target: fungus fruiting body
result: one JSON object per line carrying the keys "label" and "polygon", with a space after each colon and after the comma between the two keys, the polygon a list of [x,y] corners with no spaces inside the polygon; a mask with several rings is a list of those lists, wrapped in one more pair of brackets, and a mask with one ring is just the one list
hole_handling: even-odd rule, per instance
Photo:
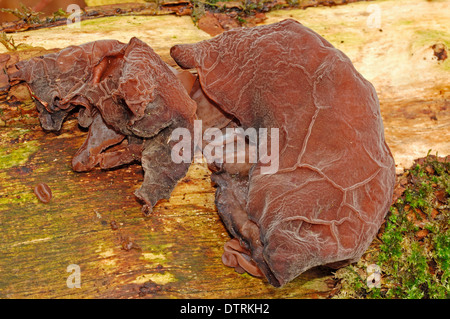
{"label": "fungus fruiting body", "polygon": [[[98,165],[102,168],[112,168],[136,161],[140,161],[145,172],[143,184],[134,194],[143,202],[143,213],[149,213],[158,200],[169,197],[178,180],[184,176],[190,163],[175,163],[171,161],[171,151],[174,141],[170,141],[170,133],[175,128],[181,126],[191,129],[195,115],[196,105],[190,98],[182,83],[172,71],[148,45],[136,38],[132,38],[128,44],[112,40],[100,40],[77,46],[70,46],[58,52],[16,63],[18,71],[10,76],[10,81],[25,81],[34,95],[42,127],[47,130],[59,130],[68,113],[77,106],[81,106],[78,116],[79,125],[89,128],[87,139],[75,155],[72,161],[73,170],[81,172],[88,171]],[[121,145],[108,153],[108,147]]]}
{"label": "fungus fruiting body", "polygon": [[[239,264],[239,259],[228,258],[229,246],[226,250],[224,262],[232,267],[245,269],[247,264],[257,265],[270,283],[276,286],[284,285],[309,268],[319,265],[338,266],[358,259],[369,245],[379,228],[391,202],[395,177],[393,158],[384,138],[384,130],[375,88],[356,71],[349,58],[312,30],[293,20],[285,20],[274,24],[228,31],[211,39],[197,43],[176,45],[171,50],[172,57],[183,68],[197,70],[201,90],[209,102],[228,117],[217,117],[217,123],[224,123],[229,117],[244,128],[278,128],[279,166],[276,172],[269,174],[261,173],[264,166],[261,159],[250,167],[240,168],[232,164],[219,165],[211,178],[217,185],[216,204],[224,223],[233,237],[238,239],[242,249],[233,249],[245,256],[246,264]],[[198,103],[198,114],[205,103]]]}
{"label": "fungus fruiting body", "polygon": [[48,203],[51,201],[52,197],[52,193],[50,188],[47,184],[43,183],[39,183],[39,184],[35,186],[34,190],[33,190],[35,194],[39,201],[40,201],[43,203]]}
{"label": "fungus fruiting body", "polygon": [[[193,152],[183,161],[173,162],[172,152],[177,143],[172,134],[176,128],[185,128],[195,139],[195,118],[203,121],[202,137],[208,136],[209,128],[225,134],[214,143],[225,147],[238,139],[244,148],[224,154],[231,161],[216,159],[211,152],[211,144],[200,144],[212,172],[211,180],[217,185],[215,202],[220,215],[232,238],[224,247],[223,263],[239,272],[246,271],[254,276],[264,276],[273,286],[282,286],[309,268],[320,265],[340,266],[360,258],[376,234],[391,203],[395,177],[393,158],[386,143],[378,99],[374,87],[357,72],[348,57],[316,33],[292,19],[269,25],[232,30],[200,43],[175,45],[170,54],[183,69],[196,69],[197,74],[171,68],[145,43],[134,37],[126,44],[113,40],[101,40],[67,48],[58,52],[16,63],[17,72],[10,75],[8,81],[26,81],[35,99],[42,127],[47,130],[59,130],[69,112],[79,106],[78,124],[89,129],[85,142],[73,157],[72,166],[75,171],[88,171],[97,166],[107,169],[138,161],[145,171],[143,184],[135,193],[143,205],[143,213],[148,214],[160,199],[169,197],[178,180],[186,174]],[[257,142],[251,132],[265,133],[267,138]],[[257,153],[256,161],[250,154]]]}

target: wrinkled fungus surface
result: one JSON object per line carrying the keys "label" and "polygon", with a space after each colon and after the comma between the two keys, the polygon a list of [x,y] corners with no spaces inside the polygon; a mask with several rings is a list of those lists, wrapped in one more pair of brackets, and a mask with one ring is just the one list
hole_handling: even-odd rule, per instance
{"label": "wrinkled fungus surface", "polygon": [[[384,138],[384,130],[375,88],[356,71],[349,58],[316,33],[292,19],[270,25],[228,31],[212,39],[193,44],[175,45],[171,50],[172,57],[183,68],[197,68],[200,84],[190,94],[198,102],[199,114],[203,107],[215,107],[244,128],[279,128],[279,170],[273,174],[262,174],[261,169],[264,165],[261,161],[249,167],[225,164],[216,167],[212,179],[217,184],[216,203],[224,223],[234,238],[225,247],[223,262],[239,271],[244,270],[255,274],[255,264],[273,286],[282,286],[309,268],[320,265],[338,266],[359,259],[376,234],[391,204],[395,175],[393,158]],[[222,125],[228,121],[216,111],[209,120],[212,127],[216,122]],[[236,254],[241,254],[242,258],[235,258]]]}
{"label": "wrinkled fungus surface", "polygon": [[[78,124],[89,129],[86,140],[73,157],[72,166],[75,171],[89,171],[96,166],[107,169],[139,161],[145,172],[143,184],[134,194],[143,202],[143,212],[148,214],[159,199],[168,198],[179,179],[187,172],[189,162],[174,163],[170,155],[176,143],[171,135],[175,128],[187,128],[193,137],[196,116],[203,121],[202,132],[209,128],[217,128],[226,134],[212,144],[227,146],[237,140],[244,141],[245,147],[226,154],[227,158],[238,158],[245,150],[244,163],[208,161],[216,187],[216,203],[220,216],[233,238],[224,246],[223,263],[241,273],[245,271],[254,276],[265,277],[273,286],[282,286],[310,268],[320,265],[338,267],[359,259],[375,236],[391,204],[395,176],[393,159],[385,140],[378,99],[374,87],[357,72],[348,58],[319,35],[294,20],[286,20],[271,25],[231,30],[207,41],[174,46],[170,54],[182,68],[196,69],[198,76],[171,68],[146,44],[134,37],[127,44],[112,40],[102,40],[70,47],[57,52],[17,63],[15,73],[3,72],[0,78],[0,85],[3,90],[16,81],[25,81],[35,99],[42,127],[47,130],[59,130],[69,112],[78,107]],[[249,153],[256,150],[261,153],[261,146],[246,135],[247,129],[267,130],[267,149],[272,151],[278,160],[276,170],[266,173],[268,154],[252,162]],[[203,153],[207,159],[207,145],[202,144]],[[8,58],[2,57],[0,61],[3,69]],[[229,128],[243,129],[229,134]],[[39,190],[46,198],[46,187]],[[280,134],[271,133],[276,128]]]}
{"label": "wrinkled fungus surface", "polygon": [[[78,46],[71,46],[60,51],[17,63],[17,71],[10,76],[10,81],[25,81],[29,87],[36,102],[42,127],[47,130],[59,130],[68,113],[76,107],[81,107],[78,114],[79,125],[89,128],[87,139],[75,155],[72,162],[73,169],[80,172],[89,170],[98,165],[102,168],[112,168],[136,161],[140,161],[145,172],[143,184],[134,194],[143,202],[143,213],[149,213],[158,200],[169,197],[178,180],[184,176],[190,163],[175,164],[171,159],[171,149],[175,141],[170,141],[170,134],[174,128],[181,126],[192,130],[195,115],[196,105],[190,98],[182,83],[172,71],[148,45],[136,38],[132,38],[128,44],[112,40],[95,41]],[[108,148],[114,145],[120,145],[109,152]]]}

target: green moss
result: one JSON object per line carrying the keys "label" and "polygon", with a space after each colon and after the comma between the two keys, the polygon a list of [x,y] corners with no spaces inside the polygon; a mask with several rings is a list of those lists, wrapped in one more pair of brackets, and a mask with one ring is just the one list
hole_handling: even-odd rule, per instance
{"label": "green moss", "polygon": [[0,212],[2,209],[2,207],[8,207],[5,205],[29,203],[36,200],[36,198],[33,192],[28,190],[28,192],[22,190],[19,195],[4,197],[0,197]]}
{"label": "green moss", "polygon": [[[404,192],[391,207],[384,226],[366,254],[357,264],[343,268],[336,272],[335,276],[341,283],[341,291],[334,297],[339,298],[407,298],[417,299],[424,298],[448,298],[450,290],[450,211],[449,207],[450,183],[450,161],[438,161],[436,156],[428,156],[418,162],[398,178],[407,182]],[[368,281],[367,266],[375,263],[381,270],[381,287],[373,288]]]}
{"label": "green moss", "polygon": [[36,152],[38,150],[38,146],[36,141],[29,141],[18,145],[13,145],[10,147],[0,147],[0,169],[7,169],[15,166],[19,166],[24,164],[28,160],[29,156]]}

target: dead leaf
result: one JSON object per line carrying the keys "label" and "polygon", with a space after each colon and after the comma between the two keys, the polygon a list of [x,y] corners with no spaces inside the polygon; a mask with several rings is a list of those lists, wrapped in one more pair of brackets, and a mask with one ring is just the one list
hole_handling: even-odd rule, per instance
{"label": "dead leaf", "polygon": [[426,237],[429,232],[427,229],[422,229],[418,231],[415,235],[418,240],[420,240]]}

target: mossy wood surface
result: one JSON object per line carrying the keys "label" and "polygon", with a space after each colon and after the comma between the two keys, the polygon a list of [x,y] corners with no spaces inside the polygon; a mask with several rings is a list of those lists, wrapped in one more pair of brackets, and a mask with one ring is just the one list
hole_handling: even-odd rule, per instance
{"label": "mossy wood surface", "polygon": [[[95,169],[88,173],[74,173],[71,168],[71,159],[88,133],[78,127],[75,115],[70,116],[59,133],[44,132],[39,125],[33,103],[24,98],[23,87],[11,88],[8,96],[0,99],[0,298],[324,298],[329,292],[327,281],[331,276],[331,271],[321,268],[310,270],[281,289],[270,286],[266,281],[246,275],[240,275],[221,264],[222,246],[229,238],[214,206],[214,192],[205,163],[193,163],[187,176],[179,182],[170,199],[159,203],[150,217],[144,217],[133,194],[143,180],[142,168],[137,164],[110,171]],[[345,6],[273,12],[267,15],[266,24],[293,17],[315,30],[349,55],[358,70],[374,84],[379,95],[387,139],[400,169],[409,165],[414,158],[425,156],[429,149],[442,155],[450,154],[449,61],[434,61],[431,46],[437,42],[449,45],[450,1],[371,1],[381,9],[381,30],[367,27],[368,3],[357,3]],[[134,35],[148,43],[170,65],[169,49],[173,44],[199,41],[211,37],[193,25],[190,18],[173,16],[139,17],[128,16],[103,18],[81,22],[80,28],[57,27],[12,34],[16,44],[24,43],[35,48],[34,55],[43,54],[49,50],[101,39],[115,39],[126,42]],[[81,288],[67,288],[68,266],[73,264],[81,266]],[[49,204],[40,203],[32,191],[42,181],[52,189],[53,197]]]}

